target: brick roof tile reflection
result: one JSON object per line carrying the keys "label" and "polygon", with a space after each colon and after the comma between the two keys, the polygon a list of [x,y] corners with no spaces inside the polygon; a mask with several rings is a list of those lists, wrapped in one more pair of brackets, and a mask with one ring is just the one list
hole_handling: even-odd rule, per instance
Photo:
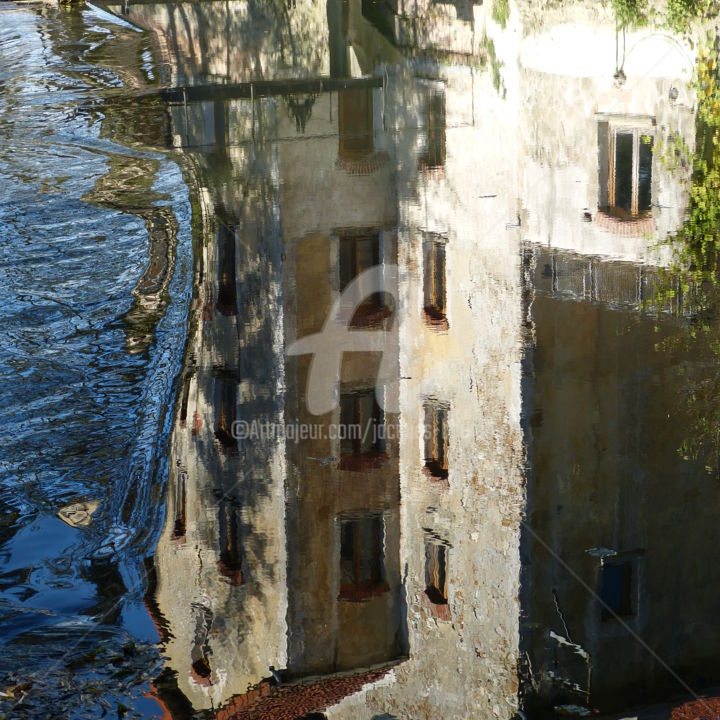
{"label": "brick roof tile reflection", "polygon": [[296,720],[309,714],[321,712],[339,703],[342,699],[359,691],[366,685],[378,681],[389,672],[390,666],[342,676],[332,676],[313,680],[277,685],[265,680],[242,695],[235,695],[227,705],[219,710],[215,716],[215,720]]}

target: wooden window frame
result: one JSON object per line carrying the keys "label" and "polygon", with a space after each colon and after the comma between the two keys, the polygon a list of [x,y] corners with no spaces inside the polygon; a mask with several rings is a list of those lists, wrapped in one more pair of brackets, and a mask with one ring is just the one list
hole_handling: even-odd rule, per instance
{"label": "wooden window frame", "polygon": [[338,90],[338,159],[351,161],[370,157],[374,152],[374,92],[372,87],[356,87]]}
{"label": "wooden window frame", "polygon": [[221,371],[216,375],[215,380],[217,387],[215,394],[215,428],[214,435],[221,451],[227,455],[236,455],[238,451],[237,439],[233,435],[233,426],[237,418],[238,387],[238,379],[235,374],[229,371]]}
{"label": "wooden window frame", "polygon": [[[385,576],[385,555],[384,544],[386,531],[383,514],[369,514],[356,517],[340,517],[340,549],[341,565],[343,561],[343,542],[345,535],[345,530],[349,525],[352,533],[352,546],[353,580],[349,583],[343,583],[341,579],[339,599],[354,602],[362,602],[383,594],[390,589]],[[378,522],[379,538],[374,538],[378,543],[379,553],[372,577],[365,579],[360,578],[360,526],[362,522]]]}
{"label": "wooden window frame", "polygon": [[[599,165],[600,199],[598,204],[601,211],[621,220],[635,221],[652,216],[652,161],[654,153],[655,124],[653,118],[598,115]],[[619,134],[632,135],[632,158],[630,184],[631,188],[630,208],[629,212],[617,203],[617,138]],[[645,137],[649,137],[651,146],[650,183],[650,205],[646,208],[640,211],[640,149]]]}
{"label": "wooden window frame", "polygon": [[[447,261],[446,242],[443,238],[431,237],[423,240],[423,317],[426,323],[434,328],[447,330],[449,326],[447,320]],[[439,287],[438,280],[440,274],[442,278],[442,287]]]}
{"label": "wooden window frame", "polygon": [[427,149],[421,160],[421,169],[436,170],[445,166],[446,156],[446,105],[444,88],[430,92],[428,99]]}
{"label": "wooden window frame", "polygon": [[[343,232],[338,234],[340,246],[338,264],[339,289],[341,294],[349,284],[363,272],[369,268],[383,265],[383,259],[382,244],[379,229],[368,229],[363,231]],[[348,312],[354,311],[348,323],[352,327],[367,327],[380,325],[393,314],[387,303],[387,294],[379,292],[364,298],[357,308],[348,308]],[[343,247],[352,246],[353,274],[349,277],[343,277]],[[365,241],[373,242],[371,252],[372,257],[370,265],[362,266],[360,256],[360,243]]]}
{"label": "wooden window frame", "polygon": [[[438,620],[451,621],[449,602],[449,591],[450,545],[430,531],[426,530],[424,545],[424,558],[425,586],[424,597],[432,615]],[[436,553],[435,562],[438,567],[431,568],[432,550]],[[442,567],[440,567],[438,560],[442,557]]]}
{"label": "wooden window frame", "polygon": [[424,470],[431,478],[444,480],[448,479],[449,421],[449,406],[433,401],[428,401],[423,405],[424,413]]}
{"label": "wooden window frame", "polygon": [[243,557],[240,527],[239,508],[230,500],[222,500],[219,505],[218,514],[218,541],[219,545],[218,558],[218,566],[220,573],[234,585],[242,584],[244,580],[242,569]]}
{"label": "wooden window frame", "polygon": [[[341,440],[339,468],[345,470],[365,470],[379,467],[386,458],[386,449],[385,444],[377,435],[377,428],[385,425],[385,414],[377,400],[375,387],[368,389],[352,389],[341,391],[340,406],[340,422],[347,427],[352,425],[360,430],[359,437],[348,438]],[[369,419],[362,417],[360,399],[368,396],[372,396],[372,415]],[[364,450],[362,446],[363,436],[370,421],[374,423],[367,432],[373,434],[369,439],[375,440],[370,448]],[[353,418],[344,417],[345,402],[350,399],[354,400]],[[343,443],[352,443],[352,448],[350,452],[343,448]]]}

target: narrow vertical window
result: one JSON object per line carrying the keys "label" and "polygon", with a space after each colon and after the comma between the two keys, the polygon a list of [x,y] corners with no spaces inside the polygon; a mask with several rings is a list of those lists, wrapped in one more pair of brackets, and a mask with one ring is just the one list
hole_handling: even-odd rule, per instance
{"label": "narrow vertical window", "polygon": [[425,544],[425,581],[426,587],[425,592],[431,603],[438,605],[447,605],[448,599],[448,547],[439,540],[427,538]]}
{"label": "narrow vertical window", "polygon": [[239,509],[232,501],[224,500],[220,502],[219,513],[219,565],[221,573],[234,584],[239,584],[243,582],[242,565],[242,554],[239,517]]}
{"label": "narrow vertical window", "polygon": [[236,315],[237,311],[236,268],[235,235],[233,231],[223,224],[219,229],[218,246],[218,289],[217,310],[224,315],[231,316]]}
{"label": "narrow vertical window", "polygon": [[446,245],[443,241],[436,239],[428,239],[423,243],[424,267],[423,289],[424,297],[424,316],[427,322],[434,325],[447,327],[446,314]]}
{"label": "narrow vertical window", "polygon": [[449,438],[448,425],[448,408],[436,402],[427,402],[424,406],[424,460],[426,472],[432,477],[443,479],[448,478],[448,462],[447,458]]}
{"label": "narrow vertical window", "polygon": [[340,238],[340,290],[343,291],[351,281],[364,271],[380,264],[380,244],[378,231],[349,235]]}
{"label": "narrow vertical window", "polygon": [[366,517],[343,519],[340,524],[340,598],[351,600],[363,600],[386,591],[388,587],[385,577],[384,558],[384,523],[381,515],[371,515]]}
{"label": "narrow vertical window", "polygon": [[216,414],[215,435],[222,451],[228,454],[235,454],[237,450],[237,441],[233,434],[233,427],[236,420],[237,394],[237,379],[230,373],[216,376],[215,397],[215,410]]}
{"label": "narrow vertical window", "polygon": [[445,97],[444,91],[431,93],[428,103],[427,134],[427,151],[421,163],[428,169],[439,168],[445,166],[446,144]]}
{"label": "narrow vertical window", "polygon": [[340,160],[348,160],[359,159],[371,155],[374,149],[373,128],[373,88],[352,88],[338,91],[339,156]]}
{"label": "narrow vertical window", "polygon": [[184,378],[182,388],[182,392],[180,409],[179,424],[182,429],[186,427],[189,398],[192,375],[191,373],[187,373]]}
{"label": "narrow vertical window", "polygon": [[[382,251],[379,231],[364,231],[341,235],[339,242],[339,288],[341,292],[345,290],[349,284],[365,271],[382,264]],[[382,292],[373,292],[362,298],[362,287],[360,287],[361,303],[354,311],[349,323],[352,326],[365,326],[377,324],[392,314],[386,302],[386,294]],[[347,312],[354,308],[346,307]],[[354,300],[354,295],[348,300]]]}
{"label": "narrow vertical window", "polygon": [[175,520],[173,530],[173,538],[181,538],[185,536],[187,524],[187,472],[184,470],[180,470],[177,475],[175,489]]}
{"label": "narrow vertical window", "polygon": [[214,618],[211,610],[203,605],[193,603],[191,607],[191,613],[195,621],[195,625],[190,653],[191,667],[191,676],[196,683],[208,687],[211,683],[211,666],[210,661],[211,651],[209,643],[209,638]]}
{"label": "narrow vertical window", "polygon": [[632,599],[633,577],[633,566],[631,561],[606,561],[602,565],[600,596],[602,603],[601,617],[603,621],[612,619],[616,616],[625,617],[633,615],[634,611]]}
{"label": "narrow vertical window", "polygon": [[374,388],[356,391],[342,391],[340,398],[340,448],[341,456],[340,465],[341,469],[361,469],[374,466],[375,462],[383,457],[386,449],[384,427],[384,413],[377,400]]}

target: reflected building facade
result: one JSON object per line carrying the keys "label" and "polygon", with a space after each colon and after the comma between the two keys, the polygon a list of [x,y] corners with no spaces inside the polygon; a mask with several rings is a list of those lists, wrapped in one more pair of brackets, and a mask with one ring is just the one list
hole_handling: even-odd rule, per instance
{"label": "reflected building facade", "polygon": [[[697,466],[676,456],[689,422],[676,408],[674,368],[655,349],[658,333],[671,338],[685,323],[654,303],[661,254],[652,245],[676,231],[684,214],[683,178],[664,167],[659,148],[672,133],[693,143],[692,50],[654,38],[649,30],[630,35],[638,50],[613,65],[614,23],[577,12],[572,30],[561,23],[524,28],[521,4],[513,5],[506,30],[493,21],[490,4],[381,9],[359,1],[312,4],[299,1],[256,9],[252,3],[132,4],[123,16],[155,33],[170,69],[172,133],[193,186],[198,224],[194,305],[172,440],[166,524],[157,549],[154,612],[167,631],[166,652],[177,689],[193,708],[217,710],[217,717],[425,717],[511,718],[521,710],[534,716],[559,706],[613,709],[638,701],[642,682],[649,700],[661,697],[669,682],[633,632],[671,666],[704,687],[712,683],[714,585],[708,566],[711,489]],[[385,346],[342,355],[332,411],[310,413],[306,391],[315,356],[288,353],[296,341],[322,333],[333,311],[344,316],[349,333],[383,333]],[[682,484],[684,518],[702,517],[679,547],[671,511],[663,497]],[[381,290],[346,308],[343,294],[364,271],[380,267]],[[702,567],[704,590],[685,593],[683,608],[662,583],[699,587]],[[689,609],[699,625],[669,634],[668,624]]]}

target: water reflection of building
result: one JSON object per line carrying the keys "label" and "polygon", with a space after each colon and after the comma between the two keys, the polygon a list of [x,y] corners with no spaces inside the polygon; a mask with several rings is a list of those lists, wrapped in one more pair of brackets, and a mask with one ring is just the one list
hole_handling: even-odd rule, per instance
{"label": "water reflection of building", "polygon": [[[522,172],[523,223],[526,237],[533,242],[587,254],[609,255],[634,261],[659,260],[653,241],[665,238],[681,224],[684,211],[684,190],[678,174],[662,159],[669,136],[678,135],[691,145],[694,141],[693,95],[689,83],[694,61],[691,47],[665,34],[647,30],[617,34],[612,23],[601,24],[585,20],[554,26],[525,38],[519,54],[521,103],[524,109],[519,140]],[[616,39],[620,49],[616,60]]]}
{"label": "water reflection of building", "polygon": [[[655,284],[648,268],[552,251],[535,251],[532,315],[535,342],[528,369],[532,376],[532,403],[529,408],[532,468],[528,483],[528,527],[523,544],[523,650],[528,653],[527,680],[530,707],[580,704],[611,711],[686,691],[667,669],[671,668],[693,689],[707,687],[718,673],[713,653],[719,637],[714,614],[718,586],[708,553],[716,540],[714,511],[709,511],[715,491],[701,465],[684,461],[678,451],[691,424],[680,399],[678,369],[656,345],[683,332],[680,322],[642,309],[642,288]],[[686,369],[691,375],[699,371],[699,358]],[[592,296],[581,289],[593,287]]]}
{"label": "water reflection of building", "polygon": [[[663,258],[652,245],[678,229],[686,205],[682,177],[662,159],[668,137],[675,133],[691,146],[694,141],[693,97],[688,82],[693,62],[690,48],[665,35],[648,31],[628,33],[624,60],[621,39],[618,72],[612,73],[614,29],[578,24],[554,26],[525,40],[521,53],[521,91],[527,110],[521,133],[523,220],[525,237],[534,244],[525,248],[533,342],[527,356],[523,403],[527,417],[528,458],[527,522],[523,534],[521,657],[526,710],[532,714],[577,706],[614,710],[686,692],[677,677],[695,689],[707,687],[718,674],[712,657],[718,630],[712,611],[718,587],[707,554],[714,543],[714,513],[705,511],[715,495],[700,465],[683,461],[678,451],[692,425],[681,404],[679,369],[657,346],[683,332],[682,322],[671,318],[657,295],[659,277],[654,265]],[[687,367],[691,375],[699,371],[699,357]]]}
{"label": "water reflection of building", "polygon": [[[424,54],[409,62],[404,30],[375,16],[365,2],[330,3],[319,12],[298,2],[289,13],[309,13],[328,42],[300,43],[295,67],[280,48],[287,26],[229,61],[222,53],[226,28],[242,37],[244,13],[231,5],[188,7],[190,34],[168,21],[180,11],[153,4],[131,5],[130,19],[160,30],[169,57],[188,46],[198,55],[173,76],[198,87],[177,95],[172,111],[175,144],[187,150],[204,217],[195,313],[173,443],[167,524],[157,552],[158,605],[172,627],[167,653],[182,692],[196,708],[226,705],[226,709],[323,711],[329,716],[511,717],[518,707],[519,664],[528,707],[561,703],[603,705],[604,697],[621,696],[624,679],[645,678],[647,658],[632,636],[602,616],[560,559],[619,611],[632,612],[634,599],[664,596],[647,582],[660,561],[689,583],[695,565],[671,546],[665,515],[652,504],[651,478],[662,477],[666,492],[679,474],[690,478],[689,513],[708,501],[693,469],[676,461],[676,438],[661,419],[668,410],[667,372],[652,346],[653,319],[637,310],[654,292],[648,241],[673,231],[683,215],[682,183],[659,162],[659,142],[672,130],[693,141],[684,56],[642,34],[644,68],[630,52],[617,79],[606,53],[615,47],[607,25],[504,34],[489,22],[490,7],[474,5],[435,35],[447,55],[456,41],[471,40],[445,65]],[[285,349],[295,340],[319,331],[343,289],[363,270],[398,265],[398,292],[368,298],[351,319],[355,331],[395,328],[398,334],[399,413],[386,412],[374,393],[379,358],[369,353],[344,356],[336,408],[322,417],[309,414],[304,395],[311,357],[286,358]],[[668,639],[663,629],[677,608],[668,602],[630,624],[662,648],[673,666],[697,665],[703,653]],[[235,439],[230,431],[238,420],[314,426],[309,439]],[[504,92],[477,66],[472,28],[483,24],[494,39]],[[331,437],[331,427],[383,427],[385,439]],[[581,43],[585,43],[584,63],[568,69],[561,54]],[[533,536],[526,533],[521,574],[520,521],[524,506]],[[698,593],[693,605],[697,618],[707,611]],[[225,81],[210,94],[202,86],[209,79]],[[607,255],[638,261],[634,264],[604,261]],[[666,450],[648,460],[659,437]]]}

